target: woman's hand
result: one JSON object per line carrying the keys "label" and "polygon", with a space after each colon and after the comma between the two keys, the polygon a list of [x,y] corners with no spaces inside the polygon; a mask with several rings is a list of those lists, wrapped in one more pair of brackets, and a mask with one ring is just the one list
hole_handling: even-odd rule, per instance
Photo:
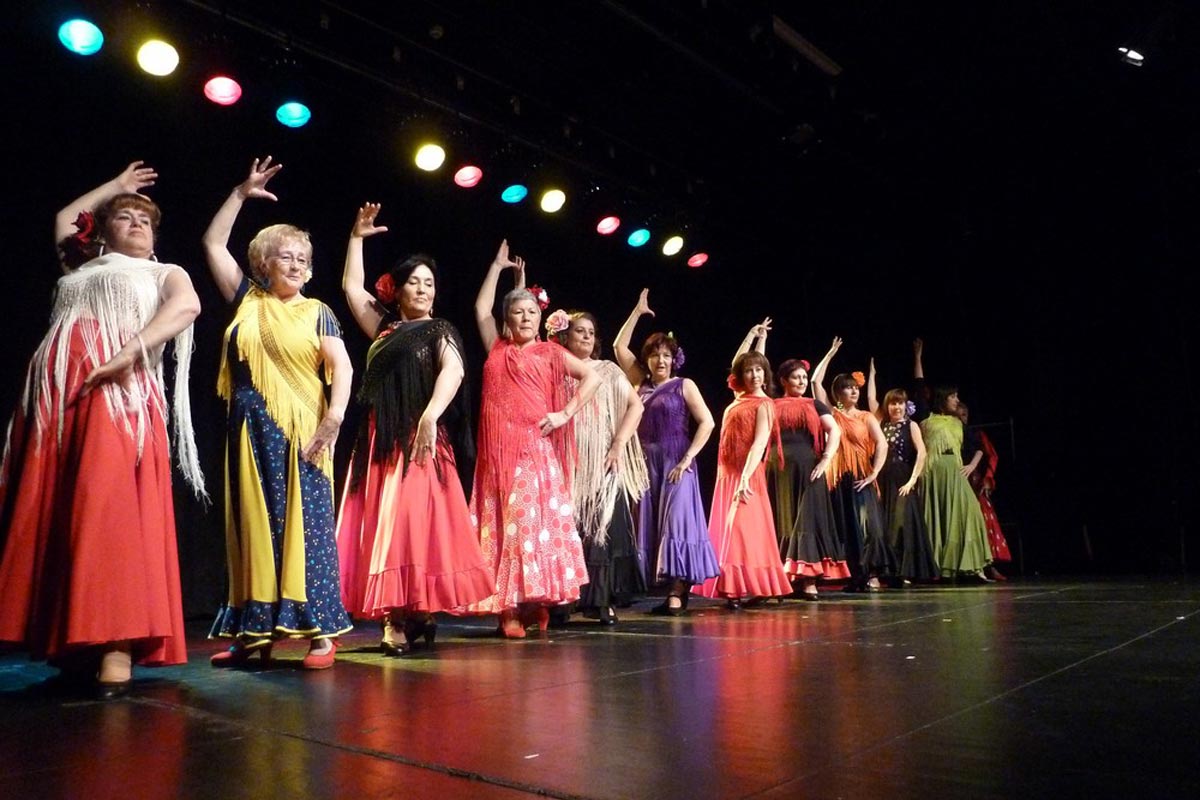
{"label": "woman's hand", "polygon": [[648,288],[643,288],[639,294],[639,298],[634,310],[634,313],[640,316],[646,315],[655,316],[655,312],[648,306]]}
{"label": "woman's hand", "polygon": [[131,163],[114,180],[120,191],[124,193],[139,193],[143,189],[154,185],[158,176],[157,172],[153,168],[144,166],[144,161],[140,160]]}
{"label": "woman's hand", "polygon": [[910,480],[910,481],[901,486],[898,492],[899,496],[903,497],[909,495],[914,488],[916,484],[916,480]]}
{"label": "woman's hand", "polygon": [[538,424],[541,432],[543,436],[548,436],[554,431],[566,424],[570,418],[564,411],[557,411],[548,413]]}
{"label": "woman's hand", "polygon": [[98,386],[105,383],[112,382],[125,383],[132,375],[133,368],[137,360],[137,356],[131,351],[122,349],[108,361],[101,365],[94,367],[85,378],[81,388],[80,395],[85,395]]}
{"label": "woman's hand", "polygon": [[282,169],[282,164],[271,164],[273,158],[269,155],[261,160],[256,158],[252,163],[249,175],[237,188],[237,192],[243,199],[258,198],[278,201],[277,195],[267,191],[266,186],[270,179]]}
{"label": "woman's hand", "polygon": [[685,471],[692,471],[694,458],[685,452],[682,458],[672,470],[668,474],[667,478],[670,483],[678,483]]}
{"label": "woman's hand", "polygon": [[620,473],[621,465],[621,453],[623,449],[622,445],[618,442],[614,441],[606,454],[604,461],[604,472],[616,475]]}
{"label": "woman's hand", "polygon": [[872,472],[866,477],[854,483],[855,492],[860,492],[875,482],[878,473]]}
{"label": "woman's hand", "polygon": [[437,426],[436,421],[429,418],[423,414],[419,419],[409,455],[410,460],[423,467],[430,455],[434,453],[436,445]]}
{"label": "woman's hand", "polygon": [[817,462],[810,474],[809,478],[810,482],[815,482],[826,474],[831,460],[829,458],[822,456]]}
{"label": "woman's hand", "polygon": [[763,321],[750,329],[750,335],[754,337],[759,338],[766,336],[771,330],[772,319],[769,317],[765,317]]}
{"label": "woman's hand", "polygon": [[969,478],[971,474],[975,471],[977,464],[972,462],[964,465],[961,469],[961,474],[965,477]]}
{"label": "woman's hand", "polygon": [[517,256],[510,257],[509,246],[506,239],[501,242],[493,262],[498,268],[503,269],[511,268],[516,271],[518,279],[522,276],[525,268],[525,262],[521,257]]}
{"label": "woman's hand", "polygon": [[351,237],[365,238],[388,231],[388,226],[375,226],[375,220],[381,208],[381,203],[365,203],[358,211],[351,233]]}
{"label": "woman's hand", "polygon": [[839,337],[835,336],[832,341],[831,347],[829,351],[830,354],[836,354],[842,345],[844,341]]}
{"label": "woman's hand", "polygon": [[331,450],[336,441],[342,420],[326,414],[321,421],[314,435],[303,449],[301,455],[307,461],[316,464],[327,448]]}
{"label": "woman's hand", "polygon": [[748,477],[743,476],[739,478],[738,485],[733,496],[733,503],[745,502],[749,497],[753,495],[753,490],[750,486]]}

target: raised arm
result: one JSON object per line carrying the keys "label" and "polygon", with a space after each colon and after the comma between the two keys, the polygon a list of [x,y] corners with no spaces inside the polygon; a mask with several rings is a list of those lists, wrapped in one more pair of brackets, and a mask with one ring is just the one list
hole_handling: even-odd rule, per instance
{"label": "raised arm", "polygon": [[427,457],[435,452],[437,427],[438,421],[458,391],[465,374],[465,369],[461,354],[449,338],[444,338],[439,341],[439,370],[430,399],[420,417],[409,457],[418,464],[423,465]]}
{"label": "raised arm", "polygon": [[607,472],[617,473],[621,465],[620,456],[625,446],[635,433],[642,417],[644,410],[643,404],[635,389],[627,392],[627,399],[625,408],[605,458],[604,467]]}
{"label": "raised arm", "polygon": [[637,303],[635,307],[619,330],[614,343],[614,349],[617,362],[625,372],[627,377],[635,388],[641,385],[644,374],[636,356],[632,351],[630,346],[633,330],[642,315],[656,316],[648,304],[648,288],[644,288],[641,292]]}
{"label": "raised arm", "polygon": [[247,178],[233,189],[217,212],[203,236],[202,241],[210,271],[223,298],[229,303],[233,300],[243,278],[243,272],[228,249],[228,244],[233,226],[245,200],[251,198],[261,198],[277,202],[277,196],[267,190],[266,186],[270,179],[282,169],[282,164],[271,164],[272,158],[269,154],[263,159],[254,159]]}
{"label": "raised arm", "polygon": [[684,379],[682,383],[683,396],[690,413],[697,426],[689,446],[680,460],[668,474],[668,481],[675,484],[679,481],[684,471],[692,469],[694,460],[707,442],[715,427],[714,420],[695,383],[690,379]]}
{"label": "raised arm", "polygon": [[920,337],[913,340],[913,353],[914,357],[913,368],[913,379],[924,380],[923,361],[923,341]]}
{"label": "raised arm", "polygon": [[769,402],[759,403],[755,419],[755,433],[753,441],[749,450],[734,494],[733,501],[738,502],[753,494],[750,484],[750,480],[757,466],[762,462],[770,436],[772,409],[773,405]]}
{"label": "raised arm", "polygon": [[910,432],[916,454],[916,458],[910,479],[899,489],[899,495],[904,496],[909,494],[916,485],[923,471],[927,456],[919,424],[911,420],[909,420]]}
{"label": "raised arm", "polygon": [[[93,211],[104,202],[119,194],[128,193],[136,193],[155,184],[158,174],[153,168],[144,166],[144,161],[139,160],[130,163],[119,175],[82,195],[69,203],[56,214],[54,225],[55,246],[74,233],[74,223],[80,213]],[[70,271],[66,264],[59,261],[64,273]]]}
{"label": "raised arm", "polygon": [[821,457],[810,474],[810,482],[815,481],[825,474],[836,456],[837,451],[840,445],[841,431],[831,413],[820,414],[819,419],[825,432],[826,442]]}
{"label": "raised arm", "polygon": [[331,377],[330,401],[314,435],[302,450],[302,457],[311,462],[317,463],[327,448],[332,452],[349,402],[353,372],[351,362],[342,339],[337,336],[322,336],[320,346],[324,364]]}
{"label": "raised arm", "polygon": [[377,203],[365,203],[358,211],[350,234],[342,279],[342,288],[352,315],[362,331],[369,337],[374,337],[383,318],[380,306],[373,294],[366,289],[363,253],[363,239],[387,231],[387,226],[375,226],[375,220],[382,206]]}
{"label": "raised arm", "polygon": [[751,327],[736,351],[731,363],[735,362],[739,356],[749,351],[752,345],[755,351],[765,355],[767,334],[771,329],[771,317],[766,317],[762,322]]}
{"label": "raised arm", "polygon": [[831,361],[844,341],[840,338],[835,336],[829,350],[818,363],[814,369],[810,381],[813,391],[814,398],[829,406],[829,399],[823,384],[826,371]]}
{"label": "raised arm", "polygon": [[570,353],[564,352],[564,363],[567,374],[579,381],[575,394],[561,410],[549,413],[538,422],[543,437],[566,424],[594,395],[601,382],[599,375],[587,364]]}
{"label": "raised arm", "polygon": [[523,281],[525,262],[521,257],[510,257],[508,242],[505,238],[501,243],[494,258],[489,267],[476,299],[475,306],[475,314],[477,325],[485,351],[490,351],[499,335],[493,311],[500,272],[505,269],[512,268],[516,270],[517,280]]}
{"label": "raised arm", "polygon": [[869,361],[869,365],[867,385],[867,393],[868,409],[878,419],[882,418],[877,395],[876,378],[876,370],[874,360],[872,356]]}
{"label": "raised arm", "polygon": [[92,370],[84,379],[83,392],[89,391],[98,384],[124,377],[142,357],[143,352],[155,349],[188,327],[200,312],[200,302],[189,276],[183,269],[170,269],[165,277],[160,292],[160,304],[155,314],[143,328],[128,339],[112,358]]}

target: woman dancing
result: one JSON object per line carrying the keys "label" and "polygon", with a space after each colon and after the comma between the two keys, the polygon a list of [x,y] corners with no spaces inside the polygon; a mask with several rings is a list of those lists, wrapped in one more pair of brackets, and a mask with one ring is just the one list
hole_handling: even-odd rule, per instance
{"label": "woman dancing", "polygon": [[[673,334],[657,332],[647,336],[638,359],[629,348],[633,330],[641,316],[655,314],[648,305],[648,289],[642,289],[637,304],[618,333],[615,345],[616,359],[641,397],[645,410],[637,431],[646,456],[650,486],[638,509],[638,552],[647,585],[669,584],[668,597],[652,612],[677,616],[685,613],[690,587],[721,574],[708,534],[694,461],[713,431],[714,421],[693,380],[672,375],[684,362],[684,353]],[[689,422],[696,426],[689,437]]]}

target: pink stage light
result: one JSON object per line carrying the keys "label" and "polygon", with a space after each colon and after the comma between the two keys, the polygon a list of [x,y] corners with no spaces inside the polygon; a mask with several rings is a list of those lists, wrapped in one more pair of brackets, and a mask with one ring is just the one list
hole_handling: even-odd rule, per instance
{"label": "pink stage light", "polygon": [[236,103],[242,94],[242,88],[235,80],[226,76],[215,76],[204,84],[204,93],[207,99],[219,105],[228,106]]}
{"label": "pink stage light", "polygon": [[472,188],[479,184],[483,175],[482,169],[473,165],[469,165],[461,168],[454,174],[454,181],[456,185],[465,188]]}
{"label": "pink stage light", "polygon": [[697,252],[687,259],[687,263],[689,267],[697,268],[705,264],[708,259],[708,254],[703,252]]}
{"label": "pink stage light", "polygon": [[613,233],[620,227],[620,219],[615,216],[607,216],[600,220],[596,227],[597,232],[603,235],[608,235]]}

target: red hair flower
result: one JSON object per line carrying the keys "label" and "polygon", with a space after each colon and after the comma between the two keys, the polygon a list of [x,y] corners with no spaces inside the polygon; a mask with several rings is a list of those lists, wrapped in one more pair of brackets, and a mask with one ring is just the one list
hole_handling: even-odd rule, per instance
{"label": "red hair flower", "polygon": [[376,295],[381,302],[389,306],[395,301],[395,286],[393,278],[390,272],[380,276],[375,285],[375,289]]}
{"label": "red hair flower", "polygon": [[541,309],[544,310],[549,307],[549,300],[548,295],[545,289],[535,284],[527,287],[526,289],[534,298]]}
{"label": "red hair flower", "polygon": [[851,377],[854,381],[857,386],[862,387],[866,383],[866,379],[864,375],[861,371],[856,371],[851,373]]}
{"label": "red hair flower", "polygon": [[72,235],[83,243],[90,240],[95,227],[95,222],[94,215],[89,211],[84,211],[79,213],[73,224],[77,229],[77,233]]}

